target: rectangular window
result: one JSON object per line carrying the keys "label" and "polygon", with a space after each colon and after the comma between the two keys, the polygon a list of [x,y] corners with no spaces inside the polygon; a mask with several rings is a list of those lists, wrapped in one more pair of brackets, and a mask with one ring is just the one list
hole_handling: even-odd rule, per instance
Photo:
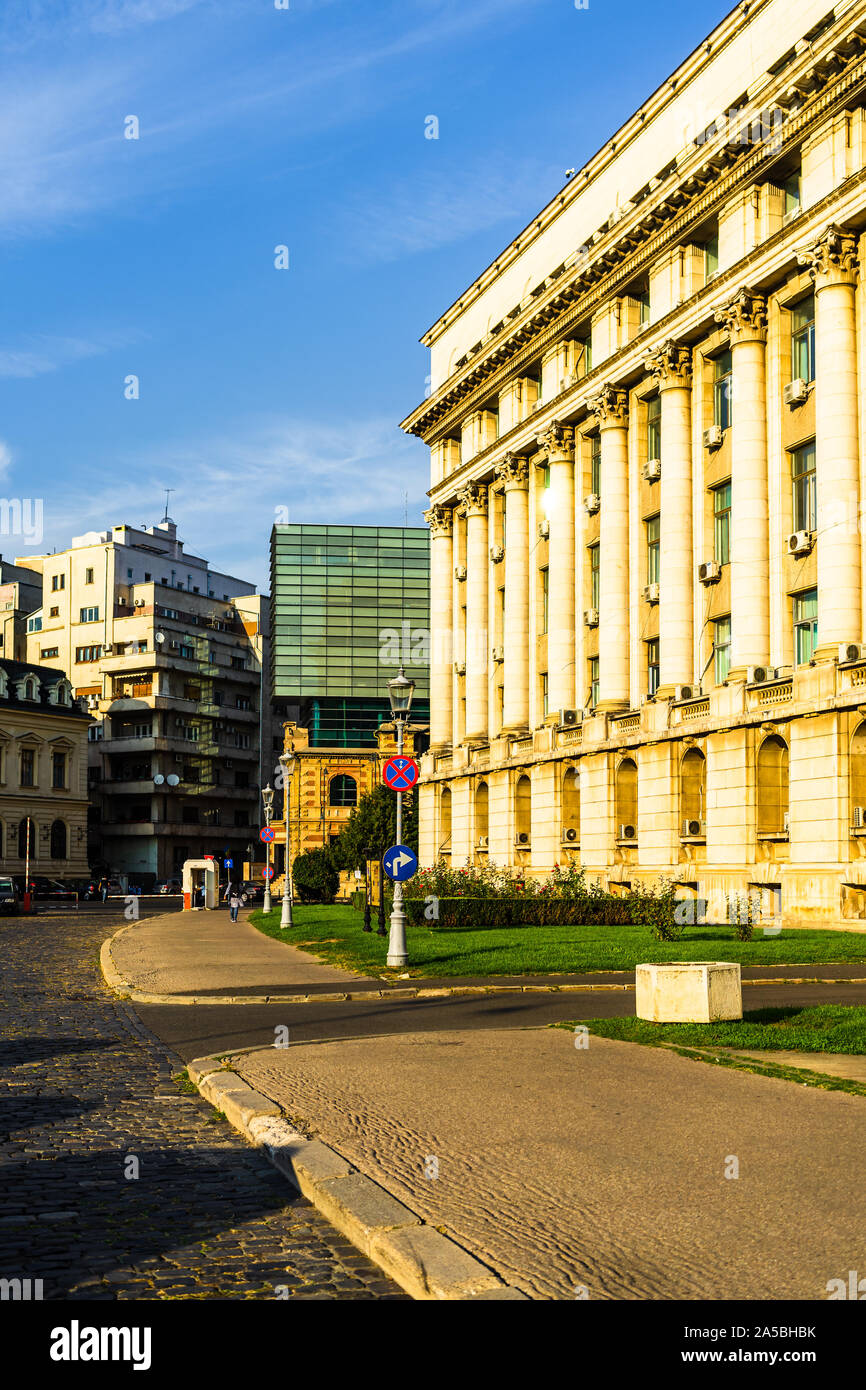
{"label": "rectangular window", "polygon": [[646,530],[647,552],[647,584],[659,583],[660,573],[660,515],[647,520],[645,524]]}
{"label": "rectangular window", "polygon": [[718,272],[719,264],[719,239],[717,234],[707,240],[704,245],[705,253],[705,276],[707,283]]}
{"label": "rectangular window", "polygon": [[64,789],[66,785],[66,754],[62,752],[54,752],[52,756],[52,787],[55,789]]}
{"label": "rectangular window", "polygon": [[801,173],[798,169],[788,177],[783,183],[784,199],[784,212],[786,217],[792,216],[801,210]]}
{"label": "rectangular window", "polygon": [[45,660],[57,658],[59,655],[59,648],[55,647],[41,649],[40,658],[41,660]]}
{"label": "rectangular window", "polygon": [[55,618],[59,616],[59,607],[50,607],[49,612],[49,618]]}
{"label": "rectangular window", "polygon": [[713,367],[713,385],[714,423],[725,430],[730,427],[731,419],[732,351],[727,350],[714,360]]}
{"label": "rectangular window", "polygon": [[549,615],[549,570],[545,568],[541,571],[542,583],[542,633],[548,633]]}
{"label": "rectangular window", "polygon": [[99,620],[99,611],[98,607],[82,607],[80,610],[80,617],[79,621],[82,623],[94,622]]}
{"label": "rectangular window", "polygon": [[660,670],[659,655],[659,639],[652,639],[647,642],[647,687],[649,695],[653,695],[658,691]]}
{"label": "rectangular window", "polygon": [[599,607],[599,582],[600,548],[597,544],[589,548],[590,558],[591,594],[591,606],[596,609]]}
{"label": "rectangular window", "polygon": [[590,438],[591,460],[591,491],[600,497],[601,477],[601,437],[598,432]]}
{"label": "rectangular window", "polygon": [[100,645],[88,645],[75,648],[75,661],[78,663],[94,662],[100,660],[102,649]]}
{"label": "rectangular window", "polygon": [[814,296],[809,296],[791,309],[792,378],[812,382],[815,378],[815,305]]}
{"label": "rectangular window", "polygon": [[716,621],[714,625],[714,652],[715,678],[716,684],[722,684],[727,678],[730,668],[731,624],[731,617],[727,616]]}
{"label": "rectangular window", "polygon": [[590,658],[589,666],[590,670],[590,704],[592,708],[595,708],[598,702],[599,694],[599,658]]}
{"label": "rectangular window", "polygon": [[548,677],[547,673],[543,673],[541,677],[542,695],[542,715],[545,719],[549,712],[549,690]]}
{"label": "rectangular window", "polygon": [[85,569],[85,584],[92,584],[94,581],[94,569],[90,567]]}
{"label": "rectangular window", "polygon": [[101,741],[103,738],[103,729],[102,724],[94,724],[88,728],[87,737],[89,742]]}
{"label": "rectangular window", "polygon": [[661,395],[654,395],[647,403],[647,461],[653,461],[661,459]]}
{"label": "rectangular window", "polygon": [[731,483],[729,482],[713,489],[714,543],[714,556],[715,562],[721,565],[729,563],[730,559],[731,494]]}
{"label": "rectangular window", "polygon": [[23,787],[33,787],[35,784],[35,753],[33,749],[25,748],[21,750],[20,759],[20,785]]}
{"label": "rectangular window", "polygon": [[793,606],[795,657],[797,665],[806,664],[812,659],[817,642],[817,588],[794,596]]}
{"label": "rectangular window", "polygon": [[649,290],[643,290],[636,295],[639,305],[639,321],[641,325],[650,323],[651,308]]}
{"label": "rectangular window", "polygon": [[65,590],[65,574],[56,574],[52,576],[52,591]]}
{"label": "rectangular window", "polygon": [[791,452],[791,464],[793,499],[793,525],[795,531],[804,530],[814,532],[817,528],[816,491],[816,452],[814,440],[808,444]]}

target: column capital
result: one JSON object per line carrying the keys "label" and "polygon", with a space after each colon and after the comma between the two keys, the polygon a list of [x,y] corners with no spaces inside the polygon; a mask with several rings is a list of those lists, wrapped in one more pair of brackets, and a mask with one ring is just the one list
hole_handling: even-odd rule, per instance
{"label": "column capital", "polygon": [[646,358],[644,363],[645,369],[653,378],[660,391],[673,388],[690,388],[692,384],[691,350],[687,347],[669,339]]}
{"label": "column capital", "polygon": [[744,287],[725,305],[715,311],[715,320],[727,329],[732,345],[752,341],[766,342],[767,332],[767,302],[765,296],[755,293]]}
{"label": "column capital", "polygon": [[814,245],[797,253],[797,260],[799,264],[807,267],[817,290],[832,284],[856,284],[858,272],[857,241],[856,235],[831,223],[825,230]]}
{"label": "column capital", "polygon": [[613,427],[626,427],[628,420],[628,393],[609,384],[605,384],[597,396],[588,402],[588,411],[597,418],[599,430]]}
{"label": "column capital", "polygon": [[424,518],[434,536],[451,535],[453,531],[453,507],[441,504],[436,504],[424,513]]}
{"label": "column capital", "polygon": [[506,491],[518,489],[523,490],[528,489],[529,469],[527,458],[513,453],[507,453],[496,469],[496,477],[504,483]]}
{"label": "column capital", "polygon": [[550,422],[549,427],[537,436],[538,447],[547,453],[549,459],[554,456],[570,461],[574,458],[574,428],[555,420]]}
{"label": "column capital", "polygon": [[466,516],[473,516],[486,515],[488,508],[488,490],[486,485],[473,481],[467,484],[459,493],[459,511]]}

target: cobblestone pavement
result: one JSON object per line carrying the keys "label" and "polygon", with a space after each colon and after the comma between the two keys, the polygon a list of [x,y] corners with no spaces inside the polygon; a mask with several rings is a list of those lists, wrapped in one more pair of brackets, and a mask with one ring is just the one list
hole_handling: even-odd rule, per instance
{"label": "cobblestone pavement", "polygon": [[99,973],[98,954],[102,940],[123,924],[119,913],[94,910],[61,916],[0,919],[0,1278],[42,1279],[44,1299],[403,1299],[407,1297],[286,1183],[198,1094],[184,1093],[167,1050],[143,1026],[132,1009],[109,993]]}

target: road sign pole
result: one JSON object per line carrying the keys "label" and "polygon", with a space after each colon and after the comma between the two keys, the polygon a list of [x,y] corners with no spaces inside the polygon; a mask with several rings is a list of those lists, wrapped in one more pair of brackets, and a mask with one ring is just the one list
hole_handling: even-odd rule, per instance
{"label": "road sign pole", "polygon": [[[393,908],[390,918],[390,932],[387,957],[387,967],[403,968],[408,962],[406,939],[406,924],[403,903],[403,886],[399,879],[394,882]],[[396,845],[402,845],[402,792],[397,790],[396,826]],[[402,755],[403,747],[403,719],[397,718],[397,731],[398,756]]]}
{"label": "road sign pole", "polygon": [[[265,885],[263,899],[263,911],[266,913],[272,911],[272,906],[270,888],[270,875],[268,871],[270,864],[270,841],[265,839],[266,859]],[[270,808],[266,806],[265,810],[266,830],[270,825]]]}

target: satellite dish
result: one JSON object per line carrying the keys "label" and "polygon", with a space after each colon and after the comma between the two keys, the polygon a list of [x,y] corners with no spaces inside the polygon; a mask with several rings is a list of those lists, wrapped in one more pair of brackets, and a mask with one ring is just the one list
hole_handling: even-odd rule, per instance
{"label": "satellite dish", "polygon": [[161,785],[165,782],[165,778],[163,774],[156,774],[153,778],[154,783],[157,785]]}
{"label": "satellite dish", "polygon": [[167,779],[168,785],[174,787],[179,784],[180,778],[175,774],[170,774]]}
{"label": "satellite dish", "polygon": [[164,643],[166,639],[164,632],[156,632],[155,635],[155,641],[160,645]]}

